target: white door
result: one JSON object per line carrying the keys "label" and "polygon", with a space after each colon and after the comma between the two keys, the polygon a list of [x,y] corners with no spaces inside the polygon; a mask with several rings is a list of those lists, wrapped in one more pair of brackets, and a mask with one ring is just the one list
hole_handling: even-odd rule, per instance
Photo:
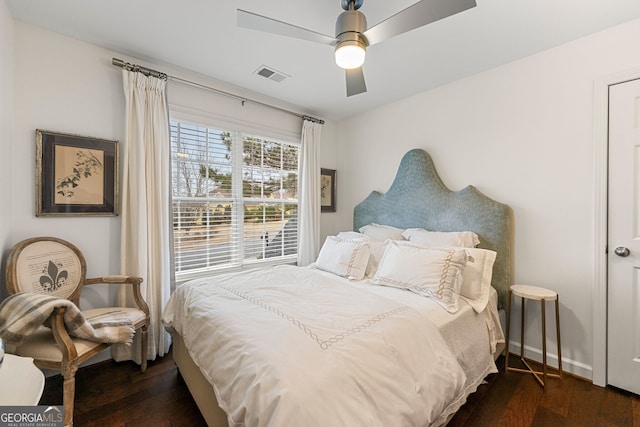
{"label": "white door", "polygon": [[640,80],[635,80],[609,87],[609,153],[608,266],[608,322],[607,375],[609,384],[640,395]]}

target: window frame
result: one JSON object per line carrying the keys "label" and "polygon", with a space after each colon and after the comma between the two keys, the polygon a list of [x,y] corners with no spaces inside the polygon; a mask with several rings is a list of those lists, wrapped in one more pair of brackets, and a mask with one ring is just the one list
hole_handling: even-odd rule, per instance
{"label": "window frame", "polygon": [[[268,141],[295,146],[298,150],[298,163],[297,167],[298,181],[298,190],[295,202],[287,200],[286,204],[297,204],[299,215],[300,191],[300,153],[301,145],[300,140],[283,134],[274,129],[252,127],[252,125],[238,121],[221,120],[206,114],[187,113],[178,109],[169,108],[169,123],[178,122],[232,133],[232,174],[231,199],[234,206],[232,214],[236,229],[232,234],[235,238],[234,262],[220,266],[210,266],[182,271],[177,271],[175,267],[175,244],[173,245],[171,253],[176,281],[179,284],[191,279],[245,270],[265,268],[276,265],[285,264],[295,264],[297,260],[297,244],[295,254],[286,255],[258,260],[244,260],[244,222],[245,206],[254,204],[266,199],[263,193],[261,198],[245,197],[243,193],[243,169],[245,165],[243,159],[243,145],[245,137],[253,137]],[[173,200],[171,206],[172,227],[170,231],[174,232],[173,223],[174,219],[173,214]],[[296,231],[296,243],[299,238],[299,222]],[[170,190],[173,198],[173,171]],[[171,158],[172,166],[174,161],[172,150]]]}

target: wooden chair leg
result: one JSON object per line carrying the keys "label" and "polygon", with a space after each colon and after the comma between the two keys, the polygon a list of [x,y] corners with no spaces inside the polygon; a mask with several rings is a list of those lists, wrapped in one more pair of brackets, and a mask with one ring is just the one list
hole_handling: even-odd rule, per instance
{"label": "wooden chair leg", "polygon": [[147,368],[147,352],[148,330],[148,326],[146,325],[142,327],[141,342],[141,372],[145,372]]}
{"label": "wooden chair leg", "polygon": [[73,425],[74,402],[75,396],[75,374],[77,370],[77,366],[73,366],[63,372],[63,395],[64,417],[64,427],[72,427]]}

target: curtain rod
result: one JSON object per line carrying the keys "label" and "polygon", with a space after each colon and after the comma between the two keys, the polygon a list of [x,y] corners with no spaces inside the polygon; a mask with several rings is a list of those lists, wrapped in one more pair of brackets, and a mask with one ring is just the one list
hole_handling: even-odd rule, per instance
{"label": "curtain rod", "polygon": [[187,80],[177,77],[168,75],[164,73],[135,64],[129,63],[117,58],[112,58],[112,64],[130,71],[139,72],[148,76],[150,75],[161,79],[174,81],[186,85],[195,87],[216,93],[220,95],[236,99],[241,101],[243,105],[247,102],[275,110],[307,120],[321,124],[325,124],[324,120],[301,114],[259,101],[244,97],[205,85]]}

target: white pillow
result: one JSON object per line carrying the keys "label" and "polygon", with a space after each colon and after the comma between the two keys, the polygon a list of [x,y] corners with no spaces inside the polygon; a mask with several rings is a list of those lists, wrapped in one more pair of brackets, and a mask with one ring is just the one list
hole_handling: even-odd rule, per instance
{"label": "white pillow", "polygon": [[369,244],[370,254],[366,269],[365,276],[368,277],[373,277],[378,267],[381,258],[384,252],[385,242],[373,238],[364,234],[352,231],[339,232],[336,237],[343,239],[361,239],[365,241]]}
{"label": "white pillow", "polygon": [[373,223],[364,226],[359,229],[360,232],[370,237],[383,241],[388,239],[393,240],[403,240],[402,234],[404,229],[386,225],[381,225]]}
{"label": "white pillow", "polygon": [[422,245],[434,247],[458,247],[473,248],[477,246],[480,242],[476,233],[470,231],[454,232],[442,232],[430,231],[420,228],[411,228],[404,231],[402,234],[404,238],[412,242]]}
{"label": "white pillow", "polygon": [[448,311],[454,314],[458,309],[458,300],[462,283],[462,275],[467,259],[466,249],[456,248],[433,248],[415,245],[409,242],[388,241],[383,255],[372,283],[406,289],[434,300]]}
{"label": "white pillow", "polygon": [[355,280],[359,280],[364,277],[370,253],[369,244],[363,239],[342,239],[335,236],[329,236],[326,239],[319,253],[315,266],[320,269],[344,277]]}
{"label": "white pillow", "polygon": [[488,302],[490,295],[493,266],[496,258],[496,252],[490,250],[475,248],[465,248],[468,256],[466,265],[463,272],[463,279],[460,292],[460,296],[468,302],[476,312],[480,313],[484,310]]}

